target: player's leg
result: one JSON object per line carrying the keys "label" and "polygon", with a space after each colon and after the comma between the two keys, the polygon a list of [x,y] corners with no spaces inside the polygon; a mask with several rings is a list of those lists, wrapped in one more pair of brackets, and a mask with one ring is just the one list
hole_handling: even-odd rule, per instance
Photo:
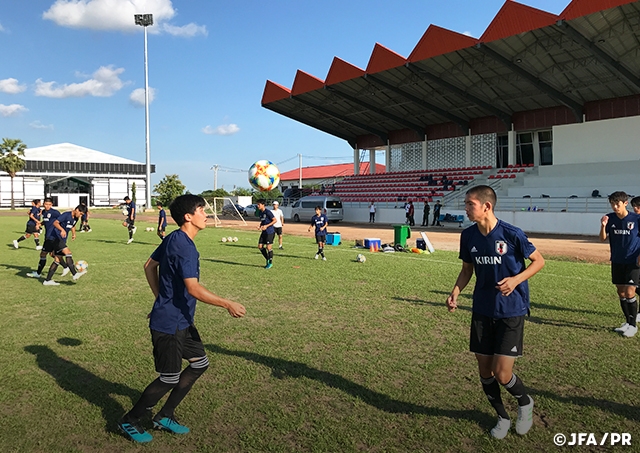
{"label": "player's leg", "polygon": [[46,258],[48,253],[52,251],[52,248],[50,248],[50,241],[45,239],[44,245],[42,249],[40,254],[38,266],[36,271],[28,273],[27,276],[34,278],[39,278],[41,275],[46,264]]}
{"label": "player's leg", "polygon": [[[616,330],[626,337],[633,337],[637,333],[638,303],[636,295],[636,289],[635,285],[616,285],[621,307],[626,321],[621,327]],[[633,280],[633,276],[629,277]]]}
{"label": "player's leg", "polygon": [[135,230],[134,221],[127,221],[127,225],[129,237],[129,239],[127,243],[130,244],[132,241],[133,243],[133,235],[135,232]]}
{"label": "player's leg", "polygon": [[52,264],[51,264],[47,275],[44,280],[43,285],[48,286],[57,286],[60,284],[53,280],[53,277],[62,260],[64,259],[64,255],[61,248],[56,248],[54,254],[52,254],[53,258],[54,258]]}
{"label": "player's leg", "polygon": [[318,244],[319,250],[318,250],[320,255],[322,258],[322,260],[326,261],[326,258],[324,254],[324,248],[325,244],[324,240],[325,236],[321,236],[322,239],[321,240]]}
{"label": "player's leg", "polygon": [[267,263],[265,267],[269,270],[273,265],[273,242],[275,234],[268,234],[267,237],[267,241],[266,245],[267,251]]}
{"label": "player's leg", "polygon": [[38,232],[36,232],[32,235],[34,235],[34,242],[36,246],[36,250],[41,250],[42,248],[40,245],[40,238],[39,240],[40,233]]}
{"label": "player's leg", "polygon": [[269,259],[268,252],[266,245],[266,233],[263,231],[260,236],[258,244],[258,247],[263,256],[267,262],[267,264]]}
{"label": "player's leg", "polygon": [[319,259],[320,255],[320,245],[321,239],[319,235],[316,235],[315,237],[318,249],[315,255],[314,259]]}

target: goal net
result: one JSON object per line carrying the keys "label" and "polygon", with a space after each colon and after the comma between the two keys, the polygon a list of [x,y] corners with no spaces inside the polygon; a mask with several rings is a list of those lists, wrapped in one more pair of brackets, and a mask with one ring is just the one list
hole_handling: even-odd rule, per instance
{"label": "goal net", "polygon": [[240,225],[247,225],[247,224],[244,218],[244,208],[234,202],[229,198],[217,197],[212,200],[212,203],[206,202],[205,211],[207,215],[208,221],[210,223],[217,227]]}

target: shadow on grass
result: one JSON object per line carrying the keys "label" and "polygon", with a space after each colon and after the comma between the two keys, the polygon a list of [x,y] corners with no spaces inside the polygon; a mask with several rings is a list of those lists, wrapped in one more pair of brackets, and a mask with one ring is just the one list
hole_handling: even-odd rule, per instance
{"label": "shadow on grass", "polygon": [[462,419],[473,420],[486,429],[495,425],[495,418],[486,412],[475,410],[457,410],[434,407],[423,406],[390,398],[389,396],[372,390],[336,374],[310,367],[304,363],[285,360],[250,352],[226,349],[216,345],[209,344],[204,346],[212,353],[239,357],[271,368],[273,377],[278,379],[303,377],[315,380],[328,386],[346,393],[380,410],[391,413],[412,414],[422,414],[430,416],[448,417],[454,419]]}
{"label": "shadow on grass", "polygon": [[[44,371],[51,375],[62,389],[73,393],[94,405],[101,408],[103,417],[106,423],[106,430],[114,433],[119,432],[117,422],[126,411],[110,394],[117,394],[130,398],[133,404],[140,396],[140,392],[125,385],[111,382],[99,377],[78,365],[59,356],[47,346],[41,345],[28,345],[23,350],[35,355],[37,365]],[[79,340],[67,338],[62,338],[57,341],[64,345],[74,345],[81,344]]]}
{"label": "shadow on grass", "polygon": [[551,392],[531,389],[529,394],[536,396],[541,396],[550,400],[553,400],[563,404],[572,404],[577,406],[594,408],[623,417],[629,420],[640,421],[640,412],[637,405],[627,404],[607,400],[599,399],[589,396],[562,396]]}
{"label": "shadow on grass", "polygon": [[206,261],[214,263],[226,264],[238,266],[264,268],[264,265],[251,264],[242,262],[238,262],[222,260],[218,259],[209,258],[205,259],[201,259],[201,261]]}
{"label": "shadow on grass", "polygon": [[87,242],[99,242],[111,244],[119,244],[126,245],[130,246],[134,244],[143,245],[149,245],[156,246],[156,248],[159,244],[154,242],[154,243],[140,241],[134,240],[131,244],[127,244],[128,239],[124,239],[120,241],[109,240],[99,239],[88,239]]}
{"label": "shadow on grass", "polygon": [[7,269],[14,269],[18,272],[14,275],[22,277],[27,278],[26,274],[33,271],[33,268],[26,266],[13,265],[9,264],[3,264],[5,263],[1,264],[0,265],[6,268]]}

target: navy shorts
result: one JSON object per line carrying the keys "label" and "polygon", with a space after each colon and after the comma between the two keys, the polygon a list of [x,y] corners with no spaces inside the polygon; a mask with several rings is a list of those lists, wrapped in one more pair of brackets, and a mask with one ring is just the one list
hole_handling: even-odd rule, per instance
{"label": "navy shorts", "polygon": [[55,252],[56,250],[57,240],[55,239],[45,239],[43,246],[42,252],[45,253]]}
{"label": "navy shorts", "polygon": [[35,223],[28,223],[26,224],[25,233],[28,234],[33,234],[40,233],[40,229],[37,227]]}
{"label": "navy shorts", "polygon": [[174,334],[169,334],[153,330],[151,330],[155,368],[158,373],[165,374],[173,374],[182,372],[182,359],[190,360],[190,359],[206,357],[205,350],[198,332],[195,326],[189,326],[187,329],[179,330]]}
{"label": "navy shorts", "polygon": [[524,316],[505,318],[493,318],[473,312],[472,317],[470,339],[470,351],[477,354],[489,356],[494,355],[500,355],[512,357],[518,357],[522,356],[523,350]]}
{"label": "navy shorts", "polygon": [[275,234],[273,233],[268,233],[264,230],[261,234],[259,239],[258,244],[262,244],[267,245],[273,244],[273,242]]}
{"label": "navy shorts", "polygon": [[282,234],[283,228],[281,227],[274,227],[275,233],[276,235],[281,236]]}
{"label": "navy shorts", "polygon": [[616,285],[620,285],[637,286],[639,282],[640,278],[640,268],[635,263],[631,264],[613,263],[611,265],[612,284]]}
{"label": "navy shorts", "polygon": [[315,236],[316,240],[316,243],[325,243],[326,241],[326,234],[322,234],[324,235],[317,235]]}

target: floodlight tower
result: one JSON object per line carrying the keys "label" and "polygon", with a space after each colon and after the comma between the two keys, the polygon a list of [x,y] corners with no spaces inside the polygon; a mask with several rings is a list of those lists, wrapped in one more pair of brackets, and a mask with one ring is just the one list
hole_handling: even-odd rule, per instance
{"label": "floodlight tower", "polygon": [[147,27],[153,25],[153,14],[136,14],[134,16],[135,24],[144,27],[144,61],[145,83],[145,130],[146,152],[146,209],[152,209],[151,204],[151,190],[150,167],[149,114],[149,98],[148,75],[147,50]]}

